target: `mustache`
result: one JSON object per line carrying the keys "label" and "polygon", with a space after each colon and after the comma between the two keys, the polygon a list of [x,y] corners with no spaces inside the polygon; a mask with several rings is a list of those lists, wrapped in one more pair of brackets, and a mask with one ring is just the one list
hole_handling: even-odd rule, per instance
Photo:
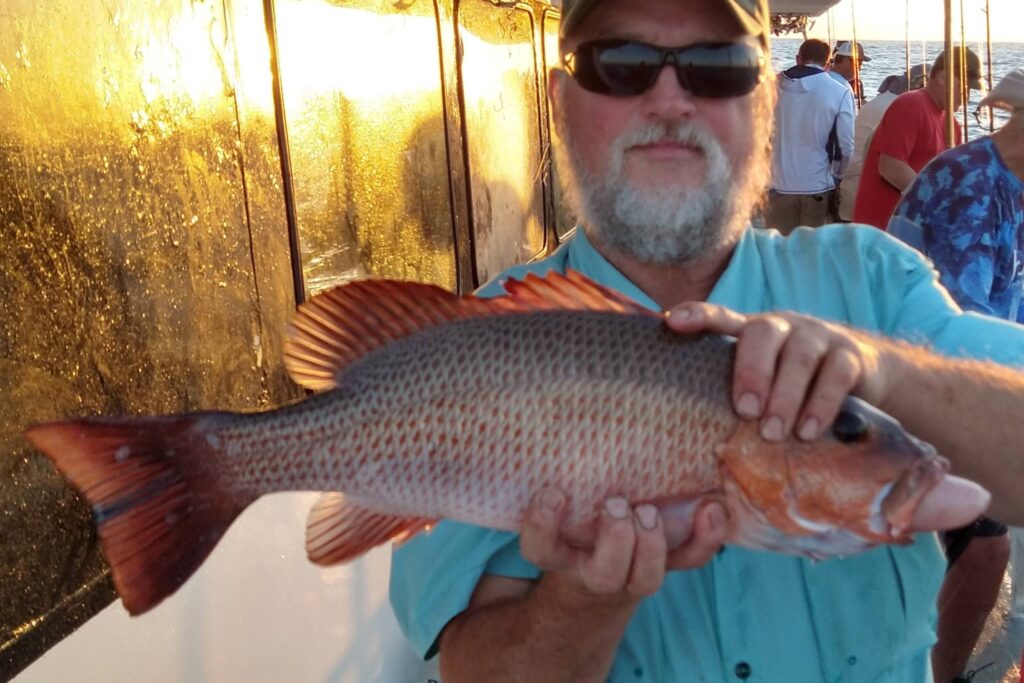
{"label": "mustache", "polygon": [[670,141],[695,147],[706,153],[710,150],[718,147],[718,143],[709,132],[702,127],[690,122],[655,122],[626,132],[617,139],[615,145],[617,152],[623,152],[631,147],[647,145],[657,142]]}

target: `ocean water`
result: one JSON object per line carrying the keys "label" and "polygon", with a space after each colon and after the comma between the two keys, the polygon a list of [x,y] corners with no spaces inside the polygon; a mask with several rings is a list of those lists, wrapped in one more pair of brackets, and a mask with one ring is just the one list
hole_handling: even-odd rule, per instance
{"label": "ocean water", "polygon": [[[866,98],[871,99],[877,92],[878,86],[889,75],[905,73],[906,68],[906,44],[902,41],[861,41],[866,55],[873,60],[863,65],[861,74]],[[1024,68],[1024,43],[993,43],[993,85],[1012,68]],[[795,64],[795,56],[803,39],[787,37],[772,39],[772,61],[776,71],[783,70]],[[931,64],[944,47],[942,42],[919,42],[911,43],[911,64],[922,63]],[[968,121],[968,137],[972,139],[988,132],[988,121],[982,128],[973,114],[983,94],[972,90]],[[987,73],[987,50],[984,44],[969,44],[967,45],[978,54],[983,64],[983,75]],[[1007,113],[995,110],[996,128],[1009,117]],[[962,110],[957,119],[963,122]],[[987,109],[983,114],[987,116]]]}

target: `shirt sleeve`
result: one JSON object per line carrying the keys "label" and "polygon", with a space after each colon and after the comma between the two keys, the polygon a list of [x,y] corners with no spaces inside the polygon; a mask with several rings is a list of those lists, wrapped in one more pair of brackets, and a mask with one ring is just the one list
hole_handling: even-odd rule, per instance
{"label": "shirt sleeve", "polygon": [[475,588],[484,574],[534,580],[540,576],[540,570],[525,560],[519,551],[517,534],[444,520],[429,532],[415,537],[399,547],[392,554],[389,596],[393,611],[403,632],[418,654],[427,660],[437,654],[439,636],[449,621],[467,608]]}
{"label": "shirt sleeve", "polygon": [[836,127],[838,142],[843,155],[837,175],[841,177],[849,166],[854,156],[855,122],[855,107],[852,92],[844,93],[836,123]]}
{"label": "shirt sleeve", "polygon": [[[918,248],[932,261],[939,273],[941,283],[962,308],[989,315],[997,315],[991,301],[999,246],[987,226],[991,222],[987,212],[977,210],[972,188],[965,180],[970,169],[964,169],[955,157],[947,154],[939,157],[925,168],[896,208],[893,221],[916,226],[919,236]],[[963,189],[971,191],[968,197],[960,197]]]}
{"label": "shirt sleeve", "polygon": [[880,124],[875,132],[872,144],[878,152],[908,164],[915,145],[917,133],[923,126],[922,113],[913,100],[901,97],[896,99],[885,113]]}
{"label": "shirt sleeve", "polygon": [[962,310],[939,281],[937,273],[921,254],[880,233],[892,243],[884,246],[884,253],[881,257],[887,264],[886,269],[891,275],[888,281],[878,280],[883,286],[877,290],[880,301],[899,302],[886,312],[882,333],[932,348],[937,352],[947,356],[988,360],[1009,366],[1024,367],[1024,327],[990,316]]}

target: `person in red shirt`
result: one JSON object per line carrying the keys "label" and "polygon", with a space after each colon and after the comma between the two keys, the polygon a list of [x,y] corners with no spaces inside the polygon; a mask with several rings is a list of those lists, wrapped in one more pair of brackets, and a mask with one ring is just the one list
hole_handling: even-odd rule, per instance
{"label": "person in red shirt", "polygon": [[[946,96],[945,51],[932,64],[928,83],[924,88],[907,92],[897,98],[886,112],[869,145],[853,212],[853,221],[885,229],[892,213],[902,195],[925,165],[946,148],[946,118],[944,108]],[[965,63],[967,86],[973,89],[980,89],[981,65],[978,56],[968,48],[965,56],[957,46],[952,53],[955,80],[954,89],[957,108],[962,104],[962,92],[959,64]],[[958,145],[962,134],[957,126],[956,136]]]}

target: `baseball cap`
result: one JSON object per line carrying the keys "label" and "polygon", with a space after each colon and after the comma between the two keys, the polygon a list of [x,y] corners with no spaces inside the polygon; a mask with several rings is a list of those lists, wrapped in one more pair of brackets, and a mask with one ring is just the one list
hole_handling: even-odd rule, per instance
{"label": "baseball cap", "polygon": [[865,52],[862,44],[858,41],[855,48],[853,41],[841,41],[836,44],[834,56],[852,57],[859,56],[861,62],[866,63],[873,60]]}
{"label": "baseball cap", "polygon": [[[759,36],[766,47],[768,44],[770,33],[770,16],[768,6],[768,0],[719,0],[731,8],[745,29],[750,35]],[[599,5],[601,0],[563,0],[559,37],[562,41],[581,24],[584,18]]]}
{"label": "baseball cap", "polygon": [[[968,87],[972,89],[982,89],[981,76],[981,63],[977,54],[969,48],[964,49],[959,46],[953,46],[952,59],[953,67],[959,72],[962,52],[966,52],[965,63],[966,61],[966,72],[968,79]],[[945,50],[938,55],[933,63],[932,70],[934,72],[941,71],[945,65]]]}
{"label": "baseball cap", "polygon": [[908,81],[909,79],[910,89],[916,89],[923,86],[929,71],[929,65],[921,63],[911,67],[909,74],[906,72],[900,75],[891,75],[886,77],[878,88],[878,93],[888,92],[898,95],[904,93],[908,88]]}
{"label": "baseball cap", "polygon": [[1012,110],[1024,109],[1024,69],[1018,68],[1012,70],[1005,75],[986,97],[981,100],[980,106],[991,106],[997,108]]}

